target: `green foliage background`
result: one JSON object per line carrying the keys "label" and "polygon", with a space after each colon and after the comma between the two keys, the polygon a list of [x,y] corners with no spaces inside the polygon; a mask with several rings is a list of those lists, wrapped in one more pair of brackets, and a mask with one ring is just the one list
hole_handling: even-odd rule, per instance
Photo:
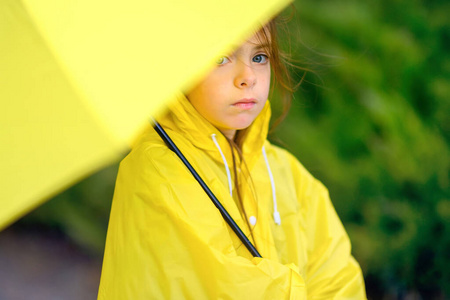
{"label": "green foliage background", "polygon": [[[295,154],[306,167],[329,188],[333,202],[352,240],[354,255],[360,263],[365,276],[369,299],[402,299],[409,295],[419,296],[423,299],[441,299],[450,296],[450,197],[449,193],[450,137],[450,5],[449,1],[364,0],[302,0],[295,2],[296,12],[290,23],[290,43],[285,43],[300,66],[310,69],[297,92],[289,116],[273,135],[272,140],[281,144]],[[103,170],[58,196],[20,221],[19,225],[40,225],[60,229],[76,242],[101,257],[103,248],[117,165]],[[294,70],[295,81],[301,80],[303,72]]]}

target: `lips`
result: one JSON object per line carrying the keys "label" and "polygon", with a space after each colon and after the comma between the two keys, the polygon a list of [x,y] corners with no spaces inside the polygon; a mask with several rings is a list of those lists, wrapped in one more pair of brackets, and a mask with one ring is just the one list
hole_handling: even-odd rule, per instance
{"label": "lips", "polygon": [[243,98],[237,102],[232,104],[232,106],[242,109],[250,109],[254,107],[256,105],[257,101],[256,99],[252,98]]}

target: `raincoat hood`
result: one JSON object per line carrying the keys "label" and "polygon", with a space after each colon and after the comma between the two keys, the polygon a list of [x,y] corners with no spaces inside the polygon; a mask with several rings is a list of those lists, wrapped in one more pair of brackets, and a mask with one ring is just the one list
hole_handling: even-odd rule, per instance
{"label": "raincoat hood", "polygon": [[[221,156],[211,138],[214,133],[221,149],[226,149],[230,147],[226,137],[202,116],[198,112],[191,104],[185,96],[180,93],[172,103],[168,106],[168,112],[161,117],[156,119],[164,128],[181,133],[187,139],[196,147],[202,150],[219,162],[223,162]],[[253,166],[260,156],[261,150],[266,140],[268,132],[271,113],[270,104],[267,100],[262,111],[248,128],[238,131],[236,140],[241,149],[245,161],[248,166]],[[227,161],[232,162],[231,152],[224,152]]]}

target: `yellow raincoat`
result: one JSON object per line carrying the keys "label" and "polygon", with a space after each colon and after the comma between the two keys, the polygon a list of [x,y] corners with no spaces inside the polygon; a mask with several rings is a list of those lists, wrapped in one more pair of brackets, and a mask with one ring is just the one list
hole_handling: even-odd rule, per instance
{"label": "yellow raincoat", "polygon": [[[288,152],[269,143],[266,139],[270,114],[269,103],[249,128],[238,133],[245,163],[237,164],[237,174],[232,173],[233,160],[231,148],[225,137],[199,114],[183,96],[170,107],[168,113],[158,120],[243,231],[257,248],[263,258],[253,258],[226,223],[217,209],[177,156],[169,150],[154,130],[150,129],[120,165],[110,219],[98,299],[354,299],[366,299],[363,279],[359,265],[352,256],[349,239],[330,201],[326,188],[309,174],[301,164]],[[245,213],[240,208],[233,176],[237,176]],[[231,171],[232,181],[227,175],[225,162]],[[273,215],[277,210],[280,216],[279,225]]]}

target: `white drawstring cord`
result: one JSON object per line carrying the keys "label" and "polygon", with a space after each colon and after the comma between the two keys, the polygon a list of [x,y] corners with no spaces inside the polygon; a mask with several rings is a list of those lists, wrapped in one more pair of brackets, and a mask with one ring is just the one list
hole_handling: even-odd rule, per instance
{"label": "white drawstring cord", "polygon": [[212,134],[211,137],[212,139],[219,151],[224,163],[227,175],[230,196],[232,196],[232,183],[230,171],[225,157],[221,149],[221,148],[216,139],[216,134]]}
{"label": "white drawstring cord", "polygon": [[[274,210],[273,214],[274,220],[277,225],[281,225],[281,218],[277,208],[276,192],[274,180],[266,154],[265,148],[263,145],[262,150],[263,154],[266,165],[268,172],[271,185],[273,202],[273,206]],[[211,137],[219,152],[223,160],[225,167],[228,181],[229,189],[230,196],[232,196],[232,183],[230,171],[228,166],[227,161],[216,138],[216,134],[212,134]]]}
{"label": "white drawstring cord", "polygon": [[266,154],[265,148],[263,145],[262,150],[263,154],[266,165],[268,171],[272,189],[273,204],[274,210],[273,216],[276,224],[279,225],[281,224],[281,218],[279,213],[277,209],[276,193],[274,180]]}

